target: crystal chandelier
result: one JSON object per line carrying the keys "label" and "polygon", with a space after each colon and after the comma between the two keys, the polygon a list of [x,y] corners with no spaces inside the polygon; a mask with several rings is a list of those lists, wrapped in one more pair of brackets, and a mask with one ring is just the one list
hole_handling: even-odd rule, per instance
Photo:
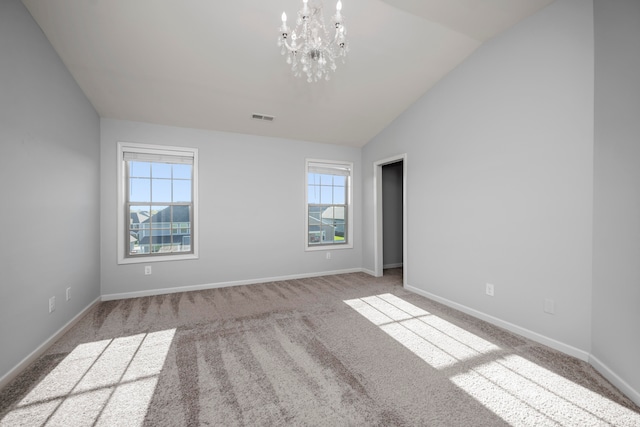
{"label": "crystal chandelier", "polygon": [[295,29],[291,30],[287,25],[287,18],[286,13],[282,12],[282,23],[278,44],[281,48],[281,55],[287,55],[286,62],[291,65],[293,73],[297,77],[306,74],[308,83],[324,79],[329,80],[329,71],[336,71],[336,59],[341,58],[344,63],[348,49],[346,38],[346,29],[344,25],[344,18],[341,14],[342,2],[338,0],[335,15],[331,18],[335,31],[332,37],[325,26],[322,11],[322,4],[307,0],[303,0],[303,7],[298,13]]}

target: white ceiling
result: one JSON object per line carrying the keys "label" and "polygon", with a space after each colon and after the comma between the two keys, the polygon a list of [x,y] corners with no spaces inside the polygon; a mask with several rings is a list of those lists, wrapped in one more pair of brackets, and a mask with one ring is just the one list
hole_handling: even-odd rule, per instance
{"label": "white ceiling", "polygon": [[[340,64],[329,82],[307,83],[305,78],[294,78],[276,44],[282,11],[292,18],[301,6],[301,0],[22,0],[29,10],[101,117],[356,146],[363,146],[482,43],[554,0],[343,0],[342,13],[346,18],[350,49],[346,65]],[[273,115],[276,119],[271,123],[251,120],[252,113]],[[331,17],[334,6],[333,0],[325,0],[325,17]]]}

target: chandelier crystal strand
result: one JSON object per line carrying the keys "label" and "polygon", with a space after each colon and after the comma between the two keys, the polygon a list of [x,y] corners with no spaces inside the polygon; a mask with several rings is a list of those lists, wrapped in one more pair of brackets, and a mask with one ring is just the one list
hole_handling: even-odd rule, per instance
{"label": "chandelier crystal strand", "polygon": [[291,67],[294,76],[307,75],[307,82],[316,82],[323,79],[330,80],[330,72],[334,72],[337,68],[335,61],[340,58],[344,64],[348,48],[344,18],[341,13],[342,5],[341,0],[337,2],[335,15],[331,18],[335,31],[333,36],[325,26],[321,3],[314,2],[310,5],[308,0],[303,0],[302,9],[297,13],[296,25],[293,30],[287,26],[287,17],[284,11],[281,16],[282,24],[279,30],[278,44],[281,48],[281,54],[287,56],[286,61]]}

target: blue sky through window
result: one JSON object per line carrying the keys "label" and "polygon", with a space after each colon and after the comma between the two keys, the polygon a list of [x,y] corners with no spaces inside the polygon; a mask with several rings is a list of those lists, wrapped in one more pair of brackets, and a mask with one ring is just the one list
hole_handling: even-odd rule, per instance
{"label": "blue sky through window", "polygon": [[192,166],[181,164],[158,163],[129,161],[130,189],[129,200],[134,203],[141,202],[168,203],[191,202],[191,186]]}
{"label": "blue sky through window", "polygon": [[326,174],[308,173],[308,204],[346,204],[346,193],[345,189],[346,181],[346,177],[344,176]]}

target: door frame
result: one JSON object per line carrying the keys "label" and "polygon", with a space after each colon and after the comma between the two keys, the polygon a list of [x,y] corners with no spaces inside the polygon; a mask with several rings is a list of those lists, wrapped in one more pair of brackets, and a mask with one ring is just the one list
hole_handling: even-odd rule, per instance
{"label": "door frame", "polygon": [[407,221],[407,173],[408,169],[407,162],[407,154],[405,153],[389,157],[375,162],[374,161],[373,186],[374,218],[374,272],[375,277],[381,277],[383,274],[383,218],[382,181],[382,167],[386,165],[402,161],[403,163],[402,193],[403,221],[403,286],[407,286],[408,268],[408,255],[407,251],[408,245],[407,232],[408,228]]}

